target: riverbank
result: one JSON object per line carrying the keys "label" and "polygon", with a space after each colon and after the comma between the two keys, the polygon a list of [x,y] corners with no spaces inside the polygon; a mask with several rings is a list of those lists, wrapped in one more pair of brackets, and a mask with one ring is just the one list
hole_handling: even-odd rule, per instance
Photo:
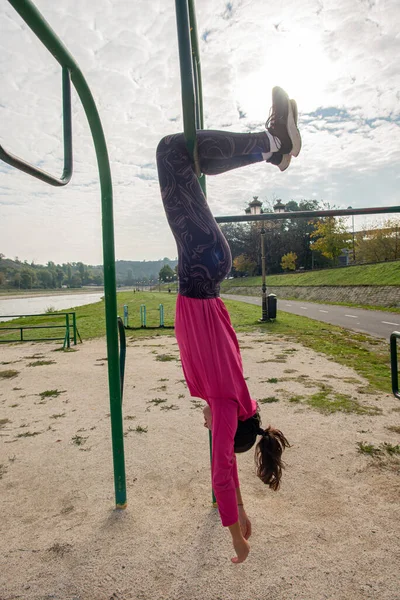
{"label": "riverbank", "polygon": [[101,286],[86,286],[88,287],[76,288],[51,289],[29,290],[0,290],[0,300],[3,299],[7,300],[25,298],[33,298],[51,296],[58,296],[74,294],[79,294],[100,293],[104,292],[104,288]]}

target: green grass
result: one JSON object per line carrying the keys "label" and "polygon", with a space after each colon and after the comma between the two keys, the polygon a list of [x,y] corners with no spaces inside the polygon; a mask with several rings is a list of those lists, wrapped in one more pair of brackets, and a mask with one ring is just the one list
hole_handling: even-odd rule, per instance
{"label": "green grass", "polygon": [[260,308],[254,305],[231,301],[225,301],[231,315],[233,326],[239,331],[263,331],[265,335],[265,341],[269,341],[268,334],[272,333],[303,345],[326,355],[337,362],[354,369],[358,374],[367,379],[373,389],[391,393],[390,366],[389,350],[387,342],[383,340],[378,340],[369,336],[347,330],[300,316],[282,312],[278,316],[278,320],[273,323],[265,323],[256,328],[257,320],[260,316]]}
{"label": "green grass", "polygon": [[43,432],[34,432],[26,431],[28,432],[21,433],[16,436],[17,438],[28,437],[33,437],[41,434]]}
{"label": "green grass", "polygon": [[293,395],[295,396],[291,396],[288,401],[291,403],[301,403],[301,402],[304,397],[305,396],[299,395]]}
{"label": "green grass", "polygon": [[61,390],[55,389],[53,390],[46,390],[38,394],[41,398],[42,399],[53,397],[58,397],[60,394],[65,393],[65,390],[59,391]]}
{"label": "green grass", "polygon": [[140,425],[138,425],[135,429],[134,431],[138,433],[147,433],[148,431],[148,426],[144,427]]}
{"label": "green grass", "polygon": [[167,399],[158,398],[154,398],[148,401],[147,400],[147,404],[153,404],[157,406],[158,405],[167,402]]}
{"label": "green grass", "polygon": [[364,442],[357,442],[358,449],[359,453],[366,454],[370,456],[376,456],[382,453],[380,449],[372,444]]}
{"label": "green grass", "polygon": [[268,397],[257,400],[262,404],[271,403],[279,402],[279,400],[277,397],[271,396],[272,397]]}
{"label": "green grass", "polygon": [[[395,262],[374,264],[375,265],[364,265],[331,269],[327,269],[319,271],[308,271],[303,273],[299,273],[276,275],[270,275],[266,278],[269,286],[346,286],[369,285],[380,286],[389,285],[398,286],[400,279],[400,261]],[[222,291],[226,294],[231,287],[249,287],[256,286],[261,287],[262,282],[261,277],[248,277],[229,280],[225,280],[222,285]]]}
{"label": "green grass", "polygon": [[38,360],[31,363],[28,363],[28,367],[44,366],[52,364],[55,364],[55,361],[49,360]]}
{"label": "green grass", "polygon": [[[371,388],[391,393],[389,348],[387,342],[300,316],[279,311],[277,322],[259,324],[258,320],[262,314],[259,306],[228,300],[225,303],[230,313],[233,326],[239,334],[247,332],[257,333],[259,344],[272,344],[270,335],[283,337],[291,343],[299,343],[325,355],[339,363],[354,369],[361,376],[367,379]],[[164,306],[166,324],[172,324],[174,318],[176,295],[165,293],[137,293],[123,292],[117,294],[118,308],[119,314],[123,314],[124,303],[129,305],[130,322],[135,317],[139,323],[140,304],[146,303],[148,318],[158,318],[158,307],[161,302]],[[84,341],[90,339],[105,336],[104,302],[99,302],[94,304],[76,308],[78,328]],[[155,336],[173,335],[173,330],[148,330],[127,330],[127,342]],[[290,354],[286,354],[285,358],[289,368],[291,360]],[[263,375],[263,368],[260,364],[260,375]]]}
{"label": "green grass", "polygon": [[373,406],[362,405],[348,395],[336,393],[328,389],[327,390],[323,390],[306,398],[305,403],[311,407],[324,413],[329,414],[337,412],[354,413],[358,414],[371,415],[381,414],[382,410]]}
{"label": "green grass", "polygon": [[13,370],[4,370],[0,371],[0,379],[10,379],[16,377],[19,373],[19,371]]}
{"label": "green grass", "polygon": [[400,434],[400,426],[387,426],[386,429],[395,433]]}
{"label": "green grass", "polygon": [[64,413],[60,413],[51,415],[50,418],[55,419],[62,418],[66,416],[66,415],[65,411]]}
{"label": "green grass", "polygon": [[377,456],[381,456],[385,453],[391,456],[400,456],[400,444],[395,445],[385,442],[381,444],[377,447],[370,443],[362,442],[358,442],[357,445],[360,453],[375,457]]}
{"label": "green grass", "polygon": [[156,356],[156,360],[162,362],[176,361],[178,359],[174,356],[165,354],[161,354]]}
{"label": "green grass", "polygon": [[77,434],[73,436],[71,440],[74,445],[81,446],[85,444],[88,438],[88,437],[81,436]]}

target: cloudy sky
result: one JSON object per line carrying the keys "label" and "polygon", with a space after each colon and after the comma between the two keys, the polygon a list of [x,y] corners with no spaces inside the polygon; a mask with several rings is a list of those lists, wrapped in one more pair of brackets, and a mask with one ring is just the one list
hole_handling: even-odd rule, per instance
{"label": "cloudy sky", "polygon": [[[304,150],[285,173],[264,162],[229,174],[208,178],[208,199],[215,215],[240,214],[255,194],[263,201],[317,199],[339,207],[387,206],[399,204],[400,164],[400,6],[398,0],[290,0],[274,2],[259,0],[196,0],[201,53],[206,127],[243,132],[262,129],[269,112],[271,86],[282,85],[298,103]],[[160,202],[154,151],[161,136],[182,130],[178,51],[173,0],[36,0],[36,5],[77,61],[88,82],[98,106],[108,144],[113,180],[117,259],[146,260],[177,256],[174,244]],[[102,260],[100,193],[96,159],[85,115],[74,91],[73,100],[74,176],[66,188],[54,188],[0,163],[0,253],[39,263],[77,261],[98,265]],[[0,142],[7,150],[59,176],[62,169],[61,69],[23,22],[6,0],[0,0]],[[356,229],[363,222],[356,218]]]}

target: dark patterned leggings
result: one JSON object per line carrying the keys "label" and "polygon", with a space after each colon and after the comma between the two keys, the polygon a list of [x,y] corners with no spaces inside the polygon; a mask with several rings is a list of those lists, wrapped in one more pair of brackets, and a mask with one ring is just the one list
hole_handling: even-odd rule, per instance
{"label": "dark patterned leggings", "polygon": [[[183,134],[175,134],[162,139],[157,148],[157,166],[162,198],[168,222],[177,243],[178,255],[179,294],[195,298],[213,298],[219,296],[220,283],[231,269],[231,254],[228,244],[212,214],[193,168],[193,164],[187,150]],[[247,133],[243,134],[215,131],[198,131],[197,136],[199,160],[202,172],[207,175],[214,175],[264,160],[261,154],[270,152],[269,140],[265,133]]]}

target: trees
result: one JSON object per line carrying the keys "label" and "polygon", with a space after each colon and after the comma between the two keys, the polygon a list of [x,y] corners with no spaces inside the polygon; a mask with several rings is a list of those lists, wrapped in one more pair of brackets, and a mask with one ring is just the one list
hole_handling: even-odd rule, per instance
{"label": "trees", "polygon": [[331,259],[335,264],[343,249],[349,247],[349,234],[346,229],[343,218],[327,217],[320,220],[316,223],[314,231],[309,235],[313,240],[311,248],[320,252],[324,257]]}
{"label": "trees", "polygon": [[28,268],[23,268],[15,276],[19,275],[19,283],[18,287],[22,288],[23,289],[32,289],[33,286],[35,281],[35,275],[34,271]]}
{"label": "trees", "polygon": [[127,275],[125,281],[125,285],[130,286],[132,286],[134,283],[133,272],[131,268],[129,268],[127,272]]}
{"label": "trees", "polygon": [[160,281],[166,282],[167,281],[171,281],[171,283],[174,279],[174,272],[171,267],[167,264],[163,266],[159,272],[159,277]]}
{"label": "trees", "polygon": [[385,220],[383,224],[378,224],[362,231],[358,232],[356,236],[356,252],[357,262],[377,262],[400,259],[400,224],[399,220],[389,218]]}
{"label": "trees", "polygon": [[293,272],[296,268],[296,264],[297,256],[295,253],[291,252],[282,256],[281,262],[281,266],[284,271],[288,271],[293,270]]}
{"label": "trees", "polygon": [[243,274],[253,275],[256,269],[257,264],[252,258],[245,254],[241,254],[234,259],[233,264],[236,271]]}
{"label": "trees", "polygon": [[[266,221],[262,223],[230,223],[221,225],[221,229],[227,239],[230,246],[233,259],[241,255],[246,255],[257,265],[256,272],[261,274],[261,251],[260,236],[262,225],[265,230],[265,252],[267,269],[268,273],[277,273],[282,271],[281,257],[286,254],[292,252],[297,255],[297,265],[311,269],[313,260],[311,248],[311,235],[320,220],[316,219],[311,220],[306,218],[296,219],[285,218],[281,220]],[[292,212],[317,210],[321,208],[319,201],[304,199],[298,202],[292,200],[285,205],[288,213]],[[327,259],[314,255],[314,259],[319,258],[318,263],[327,263]],[[273,208],[264,205],[263,212],[272,212]]]}

